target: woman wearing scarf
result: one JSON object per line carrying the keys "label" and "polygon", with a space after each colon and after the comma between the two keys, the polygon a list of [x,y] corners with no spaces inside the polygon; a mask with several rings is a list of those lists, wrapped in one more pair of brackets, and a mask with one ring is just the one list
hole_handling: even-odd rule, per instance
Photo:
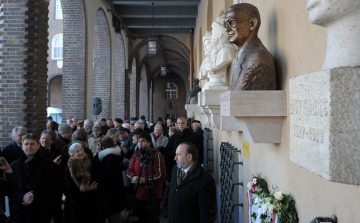
{"label": "woman wearing scarf", "polygon": [[160,150],[161,147],[166,147],[168,143],[168,139],[167,137],[163,135],[163,128],[161,124],[156,124],[154,128],[154,132],[150,134],[152,141],[152,143],[155,149]]}
{"label": "woman wearing scarf", "polygon": [[65,170],[65,185],[66,205],[68,205],[66,214],[67,222],[74,223],[101,223],[105,220],[99,217],[98,212],[98,183],[100,174],[99,169],[86,154],[81,144],[79,143],[74,143],[69,148],[69,153],[70,157],[68,161],[68,164]]}
{"label": "woman wearing scarf", "polygon": [[101,174],[104,184],[104,189],[106,197],[109,201],[111,220],[112,223],[121,223],[121,211],[126,208],[126,200],[123,181],[122,168],[121,163],[122,165],[121,149],[116,144],[112,138],[106,136],[100,140],[101,148],[102,150],[98,153],[98,157],[100,161],[101,168]]}

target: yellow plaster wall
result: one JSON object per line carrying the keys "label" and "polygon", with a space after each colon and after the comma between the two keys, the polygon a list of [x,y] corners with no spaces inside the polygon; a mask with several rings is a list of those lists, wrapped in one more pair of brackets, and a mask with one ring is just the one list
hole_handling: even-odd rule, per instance
{"label": "yellow plaster wall", "polygon": [[[339,222],[357,222],[360,217],[359,207],[360,191],[359,186],[342,184],[328,181],[292,163],[289,159],[289,135],[290,127],[289,118],[285,118],[281,144],[261,144],[249,143],[249,159],[242,157],[244,163],[242,172],[244,185],[241,192],[244,204],[242,215],[243,222],[247,222],[246,215],[247,210],[246,197],[246,183],[251,179],[252,175],[261,172],[265,177],[269,187],[277,185],[282,192],[289,193],[294,197],[300,222],[309,223],[315,216],[326,216],[337,215]],[[272,1],[266,0],[247,0],[243,2],[254,4],[260,11],[262,22],[259,33],[259,37],[274,57],[279,81],[279,89],[289,91],[289,78],[321,70],[325,58],[326,48],[326,30],[309,22],[305,1],[285,0],[276,0]],[[231,5],[233,1],[225,0],[206,0],[199,5],[199,14],[194,35],[195,65],[195,77],[197,77],[201,62],[199,58],[200,53],[204,59],[204,52],[199,52],[200,28],[203,36],[211,28],[211,22],[215,20],[219,11]],[[213,132],[213,145],[216,153],[214,174],[218,185],[220,173],[219,166],[220,153],[219,148],[221,142],[229,142],[242,150],[243,141],[248,141],[241,132],[226,132],[220,131],[215,128],[211,128]],[[230,67],[229,78],[232,71]]]}

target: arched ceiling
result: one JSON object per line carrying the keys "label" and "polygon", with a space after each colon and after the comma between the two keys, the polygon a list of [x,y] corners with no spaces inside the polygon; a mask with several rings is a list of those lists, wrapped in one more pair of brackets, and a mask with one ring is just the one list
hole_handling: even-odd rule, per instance
{"label": "arched ceiling", "polygon": [[[110,5],[115,14],[121,19],[121,27],[126,29],[127,35],[142,34],[152,34],[152,29],[154,25],[154,34],[160,35],[163,34],[168,34],[189,33],[191,28],[195,28],[198,10],[198,6],[201,0],[125,0],[106,0]],[[152,18],[152,3],[154,3],[154,24]]]}

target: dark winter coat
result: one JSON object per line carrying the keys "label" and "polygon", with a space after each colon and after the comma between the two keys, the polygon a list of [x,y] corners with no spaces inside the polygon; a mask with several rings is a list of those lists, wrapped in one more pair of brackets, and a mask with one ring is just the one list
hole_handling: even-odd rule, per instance
{"label": "dark winter coat", "polygon": [[[163,182],[166,177],[166,170],[163,158],[157,150],[150,148],[150,153],[152,157],[153,175],[153,179],[154,179],[156,199],[162,198],[162,194]],[[140,159],[140,150],[137,150],[133,156],[131,160],[130,165],[128,169],[127,174],[130,180],[135,176],[140,176],[140,172],[142,168],[141,165],[142,161]],[[136,195],[136,199],[141,200],[147,200],[146,193],[145,184],[139,184]],[[151,184],[151,171],[150,166],[147,169],[147,176],[149,180],[148,183]],[[141,176],[143,178],[145,178],[145,171],[142,171]],[[150,156],[146,154],[143,158],[147,158]]]}
{"label": "dark winter coat", "polygon": [[[80,186],[76,184],[74,179],[72,178],[70,169],[75,168],[70,163],[66,166],[65,171],[65,182],[66,188],[65,192],[66,198],[66,218],[68,222],[73,223],[103,223],[98,217],[98,205],[101,181],[100,178],[100,167],[94,162],[88,158],[83,162],[88,162],[90,166],[90,172],[85,169],[78,169],[74,170],[79,174],[87,172],[88,176],[88,181],[84,180],[86,185],[79,184]],[[94,182],[95,181],[100,184],[97,189],[89,191],[80,192],[80,187],[83,188]]]}
{"label": "dark winter coat", "polygon": [[178,186],[177,181],[177,173],[178,167],[174,166],[172,173],[172,178],[165,191],[163,202],[164,213],[167,213],[168,219],[167,223],[214,223],[216,218],[217,209],[216,198],[216,187],[214,178],[203,168],[198,161],[195,168],[190,172],[188,172],[186,176]]}
{"label": "dark winter coat", "polygon": [[71,140],[69,139],[67,139],[63,138],[59,133],[56,138],[54,143],[56,147],[60,148],[61,149],[65,148],[66,147],[70,144]]}
{"label": "dark winter coat", "polygon": [[[25,165],[25,160],[28,159],[25,154],[18,160],[12,164],[19,174],[22,184],[22,189],[10,196],[10,208],[14,217],[18,222],[25,223],[49,223],[51,216],[51,205],[54,194],[54,188],[56,188],[58,183],[58,168],[56,164],[42,156],[39,150],[32,160]],[[33,190],[34,198],[33,203],[28,206],[22,205],[24,195]]]}
{"label": "dark winter coat", "polygon": [[118,156],[121,154],[121,150],[118,146],[115,148],[108,148],[99,152],[98,156],[96,156],[100,159],[101,171],[101,176],[103,181],[105,194],[109,201],[110,209],[110,213],[112,214],[120,212],[125,209],[127,205],[126,200],[124,188],[122,169],[122,157]]}
{"label": "dark winter coat", "polygon": [[123,145],[125,148],[129,150],[131,146],[133,143],[133,138],[132,140],[133,135],[141,135],[143,132],[144,131],[140,128],[135,129],[133,132],[131,132]]}
{"label": "dark winter coat", "polygon": [[7,161],[10,164],[18,159],[24,154],[23,150],[19,147],[15,141],[14,142],[9,145],[8,145],[1,150],[3,156]]}
{"label": "dark winter coat", "polygon": [[20,177],[18,173],[13,166],[12,168],[14,172],[12,173],[8,173],[1,171],[0,172],[1,176],[5,176],[4,177],[0,177],[0,209],[4,211],[5,211],[5,196],[8,196],[20,190],[22,185]]}
{"label": "dark winter coat", "polygon": [[198,136],[200,143],[201,141],[200,147],[198,147],[198,154],[199,156],[198,161],[201,163],[203,163],[204,153],[204,149],[203,149],[204,147],[203,142],[204,144],[204,139],[203,132],[204,134],[203,128],[202,130],[199,126],[196,131],[193,132]]}

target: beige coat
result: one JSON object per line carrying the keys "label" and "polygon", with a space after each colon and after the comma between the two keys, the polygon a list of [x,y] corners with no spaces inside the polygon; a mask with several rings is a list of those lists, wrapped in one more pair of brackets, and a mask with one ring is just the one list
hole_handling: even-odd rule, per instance
{"label": "beige coat", "polygon": [[100,143],[100,141],[103,136],[101,136],[97,138],[92,137],[88,139],[89,148],[92,152],[94,156],[96,153],[96,149],[97,147]]}

